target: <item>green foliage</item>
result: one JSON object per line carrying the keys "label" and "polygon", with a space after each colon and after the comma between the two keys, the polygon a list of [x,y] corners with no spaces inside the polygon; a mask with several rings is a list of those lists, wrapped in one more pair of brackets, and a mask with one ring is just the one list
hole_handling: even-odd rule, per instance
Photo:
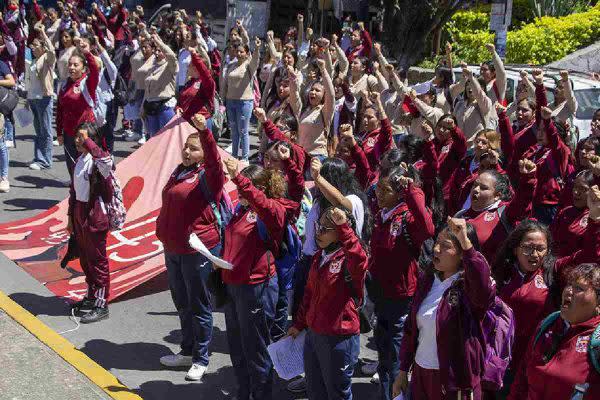
{"label": "green foliage", "polygon": [[592,2],[588,0],[528,0],[531,9],[536,17],[551,16],[564,16],[572,13],[584,11]]}

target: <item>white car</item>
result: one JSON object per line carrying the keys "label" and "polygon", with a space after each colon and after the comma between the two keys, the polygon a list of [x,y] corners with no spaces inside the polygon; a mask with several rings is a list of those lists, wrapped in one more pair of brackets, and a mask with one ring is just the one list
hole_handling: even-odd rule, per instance
{"label": "white car", "polygon": [[[574,118],[572,122],[574,126],[578,128],[580,140],[587,137],[591,134],[591,122],[594,112],[600,108],[600,82],[590,78],[588,75],[575,72],[570,72],[569,77],[573,84],[573,92],[578,104],[578,107]],[[520,71],[525,70],[529,72],[534,68],[530,66],[506,66],[507,84],[507,100],[509,104],[514,100],[517,86],[520,80]],[[544,68],[545,79],[544,83],[547,89],[547,93],[548,103],[552,103],[555,84],[553,77],[559,77],[559,70],[554,68]],[[479,74],[479,66],[469,66],[467,67],[477,75]],[[460,78],[461,71],[460,68],[454,68],[456,79]]]}

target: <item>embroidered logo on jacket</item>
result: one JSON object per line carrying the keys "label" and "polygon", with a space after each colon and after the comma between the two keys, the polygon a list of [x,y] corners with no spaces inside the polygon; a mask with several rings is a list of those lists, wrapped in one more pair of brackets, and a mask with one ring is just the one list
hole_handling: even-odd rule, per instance
{"label": "embroidered logo on jacket", "polygon": [[342,265],[343,260],[342,259],[338,259],[338,260],[332,262],[329,267],[329,272],[333,274],[336,274],[340,272]]}
{"label": "embroidered logo on jacket", "polygon": [[189,178],[185,180],[185,182],[191,184],[195,182],[198,177],[198,174],[194,173],[196,174],[194,174]]}
{"label": "embroidered logo on jacket", "polygon": [[541,289],[547,289],[547,285],[545,283],[542,275],[537,275],[534,279],[534,284],[536,288]]}
{"label": "embroidered logo on jacket", "polygon": [[458,305],[459,303],[459,291],[456,289],[452,289],[449,291],[448,298],[448,302],[450,306],[454,307]]}
{"label": "embroidered logo on jacket", "polygon": [[484,221],[486,222],[490,222],[496,219],[496,213],[494,212],[486,212],[484,215]]}
{"label": "embroidered logo on jacket", "polygon": [[196,90],[198,90],[201,86],[200,82],[195,82],[197,83],[193,83],[195,84],[193,85]]}
{"label": "embroidered logo on jacket", "polygon": [[402,225],[401,221],[395,221],[391,223],[390,228],[390,234],[395,237],[396,236],[400,233],[402,226]]}
{"label": "embroidered logo on jacket", "polygon": [[249,211],[247,215],[246,219],[248,223],[255,223],[257,220],[257,215],[255,212],[251,211]]}
{"label": "embroidered logo on jacket", "polygon": [[76,94],[80,94],[81,93],[81,89],[77,86],[73,88],[73,92]]}
{"label": "embroidered logo on jacket", "polygon": [[449,144],[444,146],[441,149],[441,153],[448,153],[450,149],[450,145]]}
{"label": "embroidered logo on jacket", "polygon": [[575,347],[576,352],[581,353],[586,353],[587,351],[590,335],[585,335],[587,336],[582,336],[578,337]]}
{"label": "embroidered logo on jacket", "polygon": [[375,144],[375,138],[373,137],[369,137],[371,138],[368,138],[366,143],[367,147],[373,147]]}
{"label": "embroidered logo on jacket", "polygon": [[588,225],[588,217],[587,215],[583,217],[579,222],[580,227],[586,229]]}

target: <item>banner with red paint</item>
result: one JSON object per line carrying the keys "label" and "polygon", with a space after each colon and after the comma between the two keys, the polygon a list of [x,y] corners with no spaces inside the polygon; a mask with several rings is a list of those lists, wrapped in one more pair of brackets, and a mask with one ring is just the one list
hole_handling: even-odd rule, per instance
{"label": "banner with red paint", "polygon": [[[155,235],[155,222],[161,207],[161,193],[172,172],[181,161],[181,150],[188,135],[196,130],[181,118],[175,117],[163,128],[162,133],[150,140],[117,165],[116,174],[122,186],[125,205],[128,210],[125,226],[119,231],[109,232],[107,240],[107,251],[111,276],[111,301],[165,270],[163,247]],[[66,252],[69,235],[66,231],[68,200],[64,200],[48,210],[32,218],[0,224],[0,251],[57,295],[74,300],[82,299],[86,292],[85,278],[78,260],[71,261],[65,269],[61,269],[60,262]],[[233,183],[229,182],[225,186],[234,201],[237,197]],[[225,160],[229,155],[220,149],[221,157]]]}

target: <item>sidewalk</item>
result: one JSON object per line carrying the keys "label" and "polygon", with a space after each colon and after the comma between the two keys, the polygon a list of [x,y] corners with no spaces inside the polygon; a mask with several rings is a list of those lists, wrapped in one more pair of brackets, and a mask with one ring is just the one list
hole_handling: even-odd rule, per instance
{"label": "sidewalk", "polygon": [[[51,329],[0,292],[0,341],[1,345],[0,362],[2,369],[0,376],[0,398],[16,400],[25,399],[65,400],[118,399],[140,399],[118,382],[116,378],[100,367]],[[103,389],[89,379],[92,379],[105,387]],[[106,391],[111,392],[110,397]]]}

